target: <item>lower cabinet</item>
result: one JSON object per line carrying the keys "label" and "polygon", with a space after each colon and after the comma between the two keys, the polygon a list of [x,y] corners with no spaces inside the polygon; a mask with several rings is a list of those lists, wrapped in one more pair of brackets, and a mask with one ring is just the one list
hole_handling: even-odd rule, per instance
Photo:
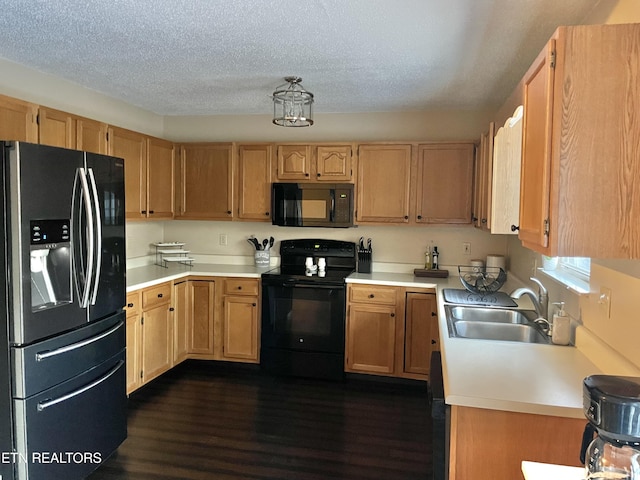
{"label": "lower cabinet", "polygon": [[221,341],[221,359],[240,362],[259,363],[260,316],[259,311],[259,281],[255,279],[247,279],[229,278],[224,280],[224,293],[222,301]]}
{"label": "lower cabinet", "polygon": [[141,360],[140,356],[141,352],[141,324],[140,291],[136,291],[127,294],[125,311],[126,309],[126,389],[128,394],[138,388],[141,384]]}
{"label": "lower cabinet", "polygon": [[210,279],[206,280],[202,279],[190,279],[187,283],[187,291],[189,303],[187,307],[188,355],[200,358],[210,358],[214,353],[214,315],[216,287],[216,282]]}
{"label": "lower cabinet", "polygon": [[170,282],[142,290],[141,341],[141,384],[145,383],[170,369],[173,365],[173,312],[171,304],[171,294],[172,286]]}
{"label": "lower cabinet", "polygon": [[346,329],[345,368],[346,372],[373,374],[427,380],[429,371],[431,352],[439,348],[438,335],[436,294],[431,289],[409,289],[401,287],[359,284],[348,284],[348,299]]}

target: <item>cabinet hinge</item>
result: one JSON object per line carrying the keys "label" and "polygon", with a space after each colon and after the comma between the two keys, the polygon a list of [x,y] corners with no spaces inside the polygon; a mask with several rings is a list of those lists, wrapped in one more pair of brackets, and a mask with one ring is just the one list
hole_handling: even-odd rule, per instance
{"label": "cabinet hinge", "polygon": [[36,114],[35,119],[35,123],[38,125],[40,125],[39,116],[39,114]]}
{"label": "cabinet hinge", "polygon": [[544,220],[544,235],[547,236],[549,235],[550,226],[550,222],[548,218]]}
{"label": "cabinet hinge", "polygon": [[554,50],[550,52],[550,59],[549,57],[550,66],[551,68],[555,68],[556,64],[556,51]]}
{"label": "cabinet hinge", "polygon": [[143,376],[143,370],[141,370],[140,373],[140,377],[142,380]]}
{"label": "cabinet hinge", "polygon": [[141,317],[141,325],[145,324],[144,323],[144,317]]}
{"label": "cabinet hinge", "polygon": [[106,138],[107,143],[109,140],[109,134],[107,131],[105,134]]}

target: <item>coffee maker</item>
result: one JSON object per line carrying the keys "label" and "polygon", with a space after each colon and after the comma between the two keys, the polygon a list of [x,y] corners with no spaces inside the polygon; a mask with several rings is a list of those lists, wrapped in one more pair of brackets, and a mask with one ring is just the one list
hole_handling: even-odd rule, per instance
{"label": "coffee maker", "polygon": [[592,375],[583,380],[583,405],[585,416],[589,420],[584,431],[580,457],[581,462],[585,465],[586,479],[603,479],[640,480],[640,377],[627,377],[603,375]]}

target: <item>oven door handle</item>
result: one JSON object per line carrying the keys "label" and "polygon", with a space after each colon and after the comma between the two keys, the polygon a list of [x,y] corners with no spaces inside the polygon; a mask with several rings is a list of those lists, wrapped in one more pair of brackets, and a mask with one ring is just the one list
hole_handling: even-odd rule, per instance
{"label": "oven door handle", "polygon": [[325,289],[332,289],[343,288],[345,284],[328,284],[306,283],[282,282],[281,286],[287,288],[302,288]]}

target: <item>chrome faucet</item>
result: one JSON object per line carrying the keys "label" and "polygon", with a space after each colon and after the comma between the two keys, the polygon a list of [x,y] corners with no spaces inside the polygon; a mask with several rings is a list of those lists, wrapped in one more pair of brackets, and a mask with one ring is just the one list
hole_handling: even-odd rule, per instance
{"label": "chrome faucet", "polygon": [[535,321],[544,320],[548,326],[549,324],[547,319],[548,313],[548,291],[541,282],[536,278],[532,277],[529,279],[538,285],[538,292],[537,294],[532,290],[528,288],[518,288],[511,293],[510,296],[517,299],[526,294],[530,297],[534,306],[538,319]]}

